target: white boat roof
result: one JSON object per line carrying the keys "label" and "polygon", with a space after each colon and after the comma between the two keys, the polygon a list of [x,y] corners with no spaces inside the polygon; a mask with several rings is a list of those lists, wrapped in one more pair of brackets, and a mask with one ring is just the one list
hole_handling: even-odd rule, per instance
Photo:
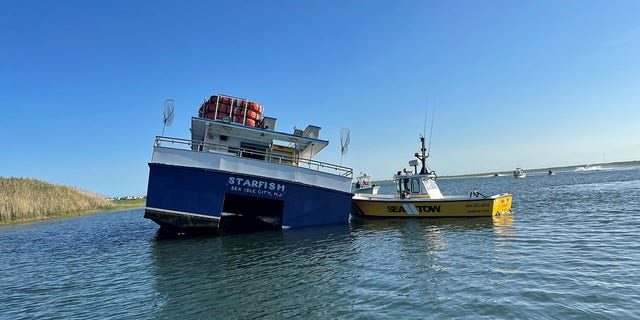
{"label": "white boat roof", "polygon": [[209,126],[209,132],[215,134],[236,137],[249,142],[254,142],[271,143],[275,140],[292,144],[299,150],[299,157],[310,159],[318,153],[328,145],[328,141],[297,135],[265,129],[247,126],[238,123],[226,122],[219,120],[206,119],[192,116],[191,133],[193,141],[203,141],[207,126]]}

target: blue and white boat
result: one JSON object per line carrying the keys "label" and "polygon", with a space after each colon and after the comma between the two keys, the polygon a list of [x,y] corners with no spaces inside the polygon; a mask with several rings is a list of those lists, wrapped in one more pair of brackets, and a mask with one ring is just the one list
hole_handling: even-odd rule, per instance
{"label": "blue and white boat", "polygon": [[309,125],[304,130],[294,129],[293,134],[275,131],[276,119],[262,116],[262,106],[244,99],[221,95],[217,95],[204,102],[199,110],[198,117],[191,118],[191,140],[161,136],[156,137],[150,167],[145,216],[160,225],[162,231],[173,233],[209,233],[221,230],[250,230],[292,228],[349,222],[353,169],[312,159],[328,145],[328,141],[318,139],[320,127]]}

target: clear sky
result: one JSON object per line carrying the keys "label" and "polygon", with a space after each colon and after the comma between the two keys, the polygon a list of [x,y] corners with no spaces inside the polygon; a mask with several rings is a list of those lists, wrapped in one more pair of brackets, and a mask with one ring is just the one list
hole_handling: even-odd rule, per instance
{"label": "clear sky", "polygon": [[640,160],[640,1],[562,1],[351,1],[126,1],[58,1],[4,0],[0,14],[0,177],[28,177],[114,196],[145,194],[154,137],[162,132],[162,102],[169,97],[177,102],[175,119],[164,135],[188,138],[190,121],[204,97],[219,93],[243,97],[263,104],[266,115],[278,118],[278,129],[288,132],[312,124],[322,127],[320,138],[331,141],[317,160],[340,163],[340,128],[351,128],[351,143],[342,164],[373,175],[374,179],[389,179],[395,171],[405,167],[419,147],[418,135],[424,130],[425,114],[435,113],[431,146],[431,167],[441,175],[486,172],[615,161]]}

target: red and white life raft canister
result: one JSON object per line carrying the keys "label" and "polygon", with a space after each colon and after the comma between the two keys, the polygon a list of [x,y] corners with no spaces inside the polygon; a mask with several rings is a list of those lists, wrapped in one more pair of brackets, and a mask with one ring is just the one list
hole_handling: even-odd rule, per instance
{"label": "red and white life raft canister", "polygon": [[219,95],[214,95],[204,102],[199,109],[199,117],[210,119],[222,120],[227,117],[232,122],[254,127],[258,127],[263,118],[263,108],[260,104],[243,99]]}

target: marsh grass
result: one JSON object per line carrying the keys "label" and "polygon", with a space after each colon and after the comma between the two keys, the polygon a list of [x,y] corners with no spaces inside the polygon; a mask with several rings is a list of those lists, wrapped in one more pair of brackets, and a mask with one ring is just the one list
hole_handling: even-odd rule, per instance
{"label": "marsh grass", "polygon": [[71,216],[86,213],[111,210],[114,206],[112,202],[98,194],[68,186],[51,184],[36,179],[22,178],[6,178],[0,177],[0,224],[39,220],[64,216]]}

